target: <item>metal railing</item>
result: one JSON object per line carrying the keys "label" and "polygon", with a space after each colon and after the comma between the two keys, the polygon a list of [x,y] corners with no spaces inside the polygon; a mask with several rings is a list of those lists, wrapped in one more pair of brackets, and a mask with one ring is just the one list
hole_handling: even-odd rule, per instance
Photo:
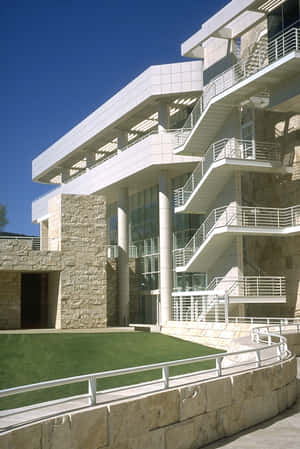
{"label": "metal railing", "polygon": [[[21,386],[0,390],[0,398],[8,397],[13,395],[55,387],[83,382],[87,382],[88,388],[88,393],[79,396],[64,398],[55,402],[63,401],[81,398],[88,399],[88,403],[91,407],[97,404],[97,394],[108,392],[122,392],[122,399],[124,399],[124,390],[136,387],[143,387],[151,385],[157,385],[159,389],[168,389],[172,381],[175,381],[181,385],[185,383],[186,379],[192,376],[201,375],[201,381],[220,377],[234,373],[235,374],[252,369],[268,366],[283,360],[290,358],[291,354],[287,346],[287,342],[286,338],[267,327],[253,330],[253,341],[263,343],[268,345],[240,351],[222,353],[205,356],[158,363],[122,369],[100,372],[77,376],[41,382],[33,384]],[[107,378],[155,370],[156,369],[161,370],[161,377],[153,381],[136,384],[102,391],[97,391],[96,380]],[[177,376],[171,376],[169,369],[173,367],[204,362],[215,360],[215,368],[198,371],[189,372],[185,374]],[[247,355],[247,360],[243,357],[242,361],[234,356]],[[274,350],[270,355],[270,347]],[[31,405],[28,409],[32,411],[33,407]]]}
{"label": "metal railing", "polygon": [[223,139],[214,143],[209,147],[204,156],[184,185],[174,191],[174,197],[175,207],[184,206],[210,168],[216,162],[226,159],[253,160],[263,162],[267,161],[272,162],[280,162],[280,148],[278,144],[269,142],[257,142],[253,140],[241,140],[235,138]]}
{"label": "metal railing", "polygon": [[300,49],[300,30],[297,28],[291,28],[274,39],[268,42],[264,39],[259,50],[256,48],[255,54],[250,55],[247,59],[243,59],[210,81],[204,88],[203,94],[195,105],[193,110],[184,125],[182,131],[177,133],[176,138],[176,147],[183,145],[194,127],[211,100],[218,95],[254,74],[293,51]]}
{"label": "metal railing", "polygon": [[174,251],[174,260],[176,267],[185,266],[213,231],[218,228],[227,226],[234,227],[257,228],[267,228],[278,229],[296,226],[300,226],[300,205],[284,208],[272,208],[258,207],[240,206],[236,204],[222,207],[212,210],[206,219],[199,228],[185,247]]}
{"label": "metal railing", "polygon": [[34,236],[18,236],[2,235],[4,236],[0,236],[0,241],[7,240],[11,240],[23,242],[28,242],[28,247],[29,245],[30,249],[39,251],[40,249],[40,237]]}
{"label": "metal railing", "polygon": [[228,297],[224,293],[219,295],[216,293],[210,292],[200,291],[198,292],[178,292],[172,293],[171,314],[171,319],[175,321],[186,321],[190,322],[197,321],[212,321],[216,322],[221,321],[226,321],[228,314]]}
{"label": "metal railing", "polygon": [[[118,245],[107,245],[106,250],[107,258],[118,258],[119,254],[119,249]],[[138,248],[134,245],[129,245],[128,250],[128,257],[131,258],[138,258]]]}
{"label": "metal railing", "polygon": [[254,298],[272,297],[277,298],[285,297],[286,293],[286,278],[277,276],[265,276],[261,277],[249,276],[233,279],[221,277],[215,277],[204,290],[192,292],[172,292],[172,303],[171,307],[172,319],[176,321],[223,321],[228,322],[229,313],[228,309],[231,299],[235,297]]}

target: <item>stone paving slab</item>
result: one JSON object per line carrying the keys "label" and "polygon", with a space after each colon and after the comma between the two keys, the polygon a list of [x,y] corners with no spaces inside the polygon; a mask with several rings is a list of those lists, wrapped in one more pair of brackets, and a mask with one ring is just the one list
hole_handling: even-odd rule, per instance
{"label": "stone paving slab", "polygon": [[291,408],[279,415],[279,416],[229,438],[223,439],[204,447],[207,449],[280,449],[300,449],[300,398],[298,402]]}

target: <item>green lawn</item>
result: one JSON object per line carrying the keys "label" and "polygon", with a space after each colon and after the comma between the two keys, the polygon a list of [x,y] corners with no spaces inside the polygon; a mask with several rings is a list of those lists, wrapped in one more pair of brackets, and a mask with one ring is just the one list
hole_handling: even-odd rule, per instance
{"label": "green lawn", "polygon": [[[216,349],[203,346],[164,335],[144,332],[136,333],[111,333],[81,334],[77,333],[63,334],[0,334],[0,389],[60,378],[160,362],[206,355],[221,352]],[[0,410],[17,407],[87,392],[87,382],[79,384],[75,384],[22,394],[0,399]],[[102,389],[150,380],[161,377],[161,370],[97,380],[97,389]],[[190,371],[215,367],[215,361],[209,361],[204,363],[171,368],[169,373],[172,375]]]}

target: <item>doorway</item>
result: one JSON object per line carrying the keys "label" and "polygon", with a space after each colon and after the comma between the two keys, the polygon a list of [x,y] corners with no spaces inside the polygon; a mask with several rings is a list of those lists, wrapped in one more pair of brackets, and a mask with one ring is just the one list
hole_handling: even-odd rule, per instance
{"label": "doorway", "polygon": [[22,273],[21,284],[21,326],[23,329],[48,328],[48,273]]}

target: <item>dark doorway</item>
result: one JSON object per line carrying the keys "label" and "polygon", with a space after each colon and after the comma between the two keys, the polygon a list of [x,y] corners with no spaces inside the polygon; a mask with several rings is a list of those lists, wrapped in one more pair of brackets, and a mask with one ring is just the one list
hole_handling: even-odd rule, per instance
{"label": "dark doorway", "polygon": [[44,328],[48,327],[48,277],[47,273],[22,273],[21,292],[21,328]]}

